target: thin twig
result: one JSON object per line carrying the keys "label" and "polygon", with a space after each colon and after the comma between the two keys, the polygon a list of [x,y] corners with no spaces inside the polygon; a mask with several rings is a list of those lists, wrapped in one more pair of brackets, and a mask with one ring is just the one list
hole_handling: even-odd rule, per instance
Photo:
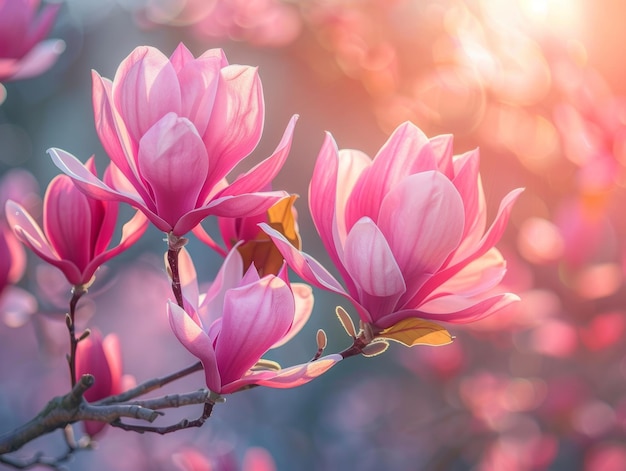
{"label": "thin twig", "polygon": [[187,406],[189,405],[202,404],[209,400],[211,392],[206,389],[200,389],[200,390],[188,393],[178,394],[172,394],[150,399],[139,401],[134,401],[126,404],[142,407],[147,409],[156,410],[167,408],[177,408]]}
{"label": "thin twig", "polygon": [[160,388],[167,384],[177,380],[195,372],[203,370],[201,362],[197,362],[197,363],[178,371],[163,377],[151,379],[123,393],[113,396],[108,397],[94,403],[94,405],[102,405],[127,402],[135,398],[143,395]]}
{"label": "thin twig", "polygon": [[113,426],[128,431],[133,431],[139,433],[155,433],[163,435],[180,430],[195,427],[201,427],[211,415],[215,402],[205,402],[203,413],[199,418],[191,421],[187,419],[184,419],[177,423],[169,426],[158,427],[135,425],[125,423],[118,419],[109,424]]}

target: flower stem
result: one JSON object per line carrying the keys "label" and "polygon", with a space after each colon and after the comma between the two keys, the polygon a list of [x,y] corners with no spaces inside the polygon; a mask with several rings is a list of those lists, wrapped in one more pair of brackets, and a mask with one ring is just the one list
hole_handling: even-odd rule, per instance
{"label": "flower stem", "polygon": [[338,353],[344,358],[344,359],[350,357],[358,355],[362,353],[364,347],[365,347],[369,344],[360,336],[355,338],[352,345],[346,349]]}
{"label": "flower stem", "polygon": [[171,233],[167,234],[168,250],[167,255],[168,271],[172,281],[172,290],[178,305],[184,309],[184,305],[179,271],[178,260],[180,251],[188,241],[186,238],[176,236]]}
{"label": "flower stem", "polygon": [[73,388],[76,384],[76,353],[77,345],[80,340],[75,334],[75,318],[77,305],[79,300],[87,291],[85,287],[81,285],[75,285],[72,289],[72,297],[69,304],[69,311],[66,317],[66,324],[68,328],[70,340],[70,352],[67,358],[70,374],[71,384]]}

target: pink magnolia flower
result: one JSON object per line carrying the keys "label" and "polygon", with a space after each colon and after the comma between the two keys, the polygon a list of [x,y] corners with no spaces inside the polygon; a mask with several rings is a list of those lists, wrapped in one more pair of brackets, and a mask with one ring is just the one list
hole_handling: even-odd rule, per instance
{"label": "pink magnolia flower", "polygon": [[185,301],[185,310],[172,302],[168,302],[168,317],[173,332],[186,349],[201,360],[204,367],[207,387],[212,391],[221,394],[233,393],[247,385],[262,385],[277,388],[290,388],[305,384],[329,369],[341,359],[341,355],[329,355],[318,360],[284,369],[278,367],[270,369],[254,368],[269,349],[277,347],[287,342],[299,331],[308,318],[312,309],[313,298],[309,287],[308,296],[299,296],[295,298],[286,276],[286,267],[277,275],[268,275],[260,278],[253,265],[243,274],[243,261],[238,251],[234,249],[228,255],[202,303],[198,305],[198,288],[195,279],[195,271],[186,251],[181,251],[180,269]]}
{"label": "pink magnolia flower", "polygon": [[[101,333],[95,328],[88,337],[78,343],[76,353],[76,370],[78,379],[85,374],[92,374],[95,379],[94,385],[85,392],[84,397],[89,402],[94,402],[121,393],[134,382],[134,378],[122,375],[123,370],[119,340],[116,334],[109,334],[103,339]],[[99,433],[105,427],[106,423],[97,421],[84,421],[85,432],[92,437]]]}
{"label": "pink magnolia flower", "polygon": [[[140,238],[147,226],[147,219],[139,212],[124,226],[120,243],[111,249],[107,249],[112,239],[116,226],[118,211],[118,203],[98,201],[87,196],[76,187],[70,178],[64,175],[59,175],[50,182],[44,198],[43,232],[37,223],[23,207],[10,199],[6,204],[6,217],[16,236],[42,259],[60,269],[72,285],[87,285],[91,282],[95,272],[99,266],[128,248]],[[86,167],[92,175],[97,174],[93,158],[87,162]],[[108,170],[105,174],[105,180],[110,180],[110,175]]]}
{"label": "pink magnolia flower", "polygon": [[180,236],[191,230],[207,215],[241,217],[262,212],[287,194],[283,191],[259,193],[279,171],[289,152],[296,116],[292,118],[274,154],[229,184],[224,177],[256,147],[263,128],[264,104],[260,79],[255,68],[247,66],[229,65],[221,49],[211,49],[196,59],[182,43],[169,59],[158,50],[150,47],[138,47],[121,63],[112,82],[93,73],[93,98],[96,127],[101,141],[111,160],[112,182],[107,184],[99,180],[73,156],[59,149],[51,149],[50,153],[56,165],[75,180],[81,189],[94,198],[127,202],[141,210],[159,230]]}
{"label": "pink magnolia flower", "polygon": [[40,0],[0,0],[0,81],[22,79],[31,77],[41,74],[54,64],[57,58],[63,51],[65,46],[63,40],[44,40],[52,27],[61,4],[46,6],[38,12]]}
{"label": "pink magnolia flower", "polygon": [[275,230],[264,226],[289,264],[305,281],[343,295],[354,304],[362,321],[378,330],[387,328],[407,318],[431,319],[459,323],[472,321],[487,316],[518,298],[510,293],[487,295],[488,291],[499,283],[505,272],[505,261],[494,245],[502,235],[513,203],[522,189],[514,190],[504,198],[494,222],[486,232],[486,207],[478,170],[479,154],[476,150],[452,157],[452,136],[440,136],[429,139],[412,123],[404,123],[397,128],[373,160],[363,153],[355,150],[338,150],[332,136],[327,135],[316,164],[310,187],[310,209],[315,225],[332,260],[345,281],[346,289],[312,257],[296,249]]}

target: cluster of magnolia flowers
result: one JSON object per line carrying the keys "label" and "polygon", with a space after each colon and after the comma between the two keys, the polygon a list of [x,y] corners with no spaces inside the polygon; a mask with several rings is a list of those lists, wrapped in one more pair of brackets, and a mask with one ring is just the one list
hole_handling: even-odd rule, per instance
{"label": "cluster of magnolia flowers", "polygon": [[[202,363],[208,389],[221,396],[254,385],[288,388],[307,383],[349,356],[381,354],[392,340],[408,346],[450,343],[451,335],[434,321],[465,323],[486,317],[517,299],[515,295],[496,289],[506,270],[505,261],[495,245],[502,235],[519,189],[506,195],[491,226],[487,227],[486,204],[479,173],[479,153],[475,150],[454,157],[451,136],[426,137],[414,124],[399,125],[373,159],[357,150],[339,150],[332,136],[328,133],[318,156],[308,192],[313,222],[343,283],[301,248],[293,205],[295,197],[283,191],[266,191],[288,157],[297,116],[292,117],[273,155],[231,181],[226,177],[256,147],[262,135],[265,101],[256,67],[229,64],[222,50],[212,48],[197,58],[181,43],[169,58],[153,47],[138,47],[122,61],[112,81],[93,72],[93,100],[96,131],[111,161],[100,179],[92,156],[85,164],[61,149],[50,149],[52,160],[64,172],[52,180],[45,193],[42,228],[18,202],[6,202],[6,217],[16,236],[45,261],[59,268],[73,287],[72,309],[93,281],[100,266],[137,242],[150,222],[168,236],[166,267],[172,282],[173,297],[164,308],[175,336]],[[345,296],[360,318],[358,331],[343,307],[336,311],[353,344],[341,353],[324,355],[325,333],[318,333],[318,351],[310,362],[284,368],[263,358],[267,351],[291,340],[308,320],[313,308],[312,290],[308,285],[289,282],[289,268],[311,285]],[[71,332],[71,373],[73,385],[81,373],[92,373],[102,385],[85,396],[90,402],[123,390],[115,339],[102,341],[100,335],[74,334],[73,310],[67,324]],[[225,258],[207,293],[200,293],[191,256],[184,247],[190,232]],[[118,203],[130,204],[138,212],[123,226],[120,243],[110,248],[118,221]],[[223,243],[216,242],[199,224],[207,217],[217,217]]]}

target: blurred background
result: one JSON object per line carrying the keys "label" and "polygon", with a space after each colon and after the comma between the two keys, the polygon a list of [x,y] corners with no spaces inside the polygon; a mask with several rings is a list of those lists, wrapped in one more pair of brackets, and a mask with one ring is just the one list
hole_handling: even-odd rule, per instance
{"label": "blurred background", "polygon": [[[454,133],[456,155],[479,146],[482,179],[492,220],[501,198],[514,187],[527,187],[515,207],[507,233],[498,246],[509,262],[504,288],[520,295],[522,301],[483,321],[466,326],[447,326],[457,340],[449,346],[404,348],[396,344],[378,358],[350,358],[310,384],[294,390],[253,389],[227,398],[204,427],[160,437],[108,429],[98,437],[98,450],[77,453],[66,466],[72,470],[392,470],[555,470],[616,471],[626,469],[626,299],[623,289],[626,266],[625,170],[626,160],[626,68],[625,4],[617,0],[156,0],[64,0],[49,37],[63,39],[66,48],[51,69],[36,78],[3,83],[7,94],[0,108],[0,175],[6,194],[21,196],[35,214],[41,213],[41,195],[57,171],[45,151],[58,146],[84,161],[94,153],[100,170],[108,160],[94,130],[91,100],[91,68],[112,79],[119,63],[138,45],[153,45],[169,55],[181,41],[197,55],[212,47],[223,48],[230,62],[258,66],[265,93],[265,129],[261,143],[245,164],[247,168],[273,152],[292,113],[300,115],[290,156],[273,187],[301,195],[297,205],[304,250],[329,265],[307,211],[307,185],[326,130],[332,133],[340,148],[357,148],[373,156],[396,126],[409,119],[430,135]],[[169,290],[162,257],[166,247],[161,233],[152,228],[132,250],[110,262],[79,311],[79,325],[119,335],[125,371],[139,382],[174,371],[196,361],[171,335],[164,308]],[[53,396],[67,392],[67,334],[63,316],[70,289],[57,273],[28,254],[29,267],[17,287],[33,295],[18,308],[6,310],[0,324],[0,434],[30,419]],[[286,365],[308,360],[315,352],[315,331],[322,327],[329,334],[329,353],[350,345],[333,312],[338,303],[354,314],[344,300],[316,290],[316,307],[305,330],[271,357]],[[193,239],[189,246],[201,279],[208,282],[217,272],[221,258]],[[39,449],[54,457],[64,451],[63,435],[58,432],[27,445],[14,456],[31,456]],[[203,375],[198,373],[166,388],[164,392],[184,392],[203,387]],[[201,407],[168,412],[162,423],[199,416]]]}

